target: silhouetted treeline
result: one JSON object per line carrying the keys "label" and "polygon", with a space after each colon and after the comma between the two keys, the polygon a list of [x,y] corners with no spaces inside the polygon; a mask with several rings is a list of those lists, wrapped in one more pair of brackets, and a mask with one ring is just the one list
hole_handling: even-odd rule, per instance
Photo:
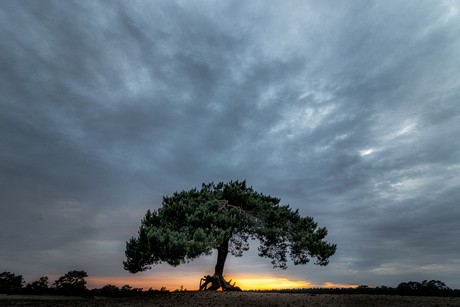
{"label": "silhouetted treeline", "polygon": [[7,294],[38,295],[56,295],[79,296],[86,296],[127,297],[145,295],[152,295],[170,292],[164,287],[159,290],[154,290],[151,288],[144,292],[142,288],[133,288],[128,285],[124,285],[121,289],[113,285],[108,284],[102,288],[97,288],[89,290],[86,287],[86,283],[85,279],[89,275],[84,271],[74,271],[69,272],[58,279],[49,287],[48,276],[39,277],[39,280],[26,284],[22,275],[15,275],[14,273],[4,272],[0,274],[0,293]]}
{"label": "silhouetted treeline", "polygon": [[460,290],[458,289],[453,290],[445,285],[446,284],[438,280],[433,280],[429,281],[425,280],[421,282],[412,282],[414,281],[400,283],[396,288],[384,286],[384,285],[375,288],[364,285],[354,288],[300,288],[277,290],[246,290],[253,292],[267,292],[290,293],[328,294],[363,294],[386,295],[399,295],[422,296],[460,296]]}
{"label": "silhouetted treeline", "polygon": [[113,285],[108,284],[102,288],[95,288],[89,291],[91,296],[100,296],[117,298],[120,297],[132,297],[137,296],[152,295],[161,294],[171,292],[164,287],[159,290],[153,290],[151,287],[149,290],[143,291],[143,288],[133,288],[128,285],[124,285],[121,289]]}
{"label": "silhouetted treeline", "polygon": [[48,277],[46,276],[40,277],[39,280],[25,284],[22,275],[15,275],[14,273],[4,272],[0,274],[0,293],[13,294],[40,295],[44,294],[59,295],[68,295],[87,296],[89,292],[86,286],[86,281],[83,279],[89,275],[84,271],[75,271],[69,271],[69,272],[57,280],[50,286],[48,286]]}
{"label": "silhouetted treeline", "polygon": [[16,275],[13,273],[8,272],[4,272],[0,274],[0,293],[8,293],[22,289],[24,283],[22,275]]}
{"label": "silhouetted treeline", "polygon": [[[149,295],[164,294],[170,292],[164,287],[159,290],[150,289],[144,292],[142,288],[133,288],[126,284],[122,288],[109,284],[101,288],[97,288],[88,290],[84,279],[89,275],[84,271],[69,271],[69,272],[57,280],[50,286],[48,286],[48,276],[39,277],[39,280],[26,284],[22,276],[7,272],[0,273],[0,293],[13,294],[38,295],[46,294],[51,295],[71,295],[84,296],[126,297]],[[460,296],[460,289],[453,290],[444,283],[438,280],[425,281],[419,282],[402,282],[396,288],[384,286],[376,287],[375,288],[364,285],[354,288],[305,288],[262,290],[245,290],[251,292],[303,293],[316,294],[363,294],[386,295],[436,296]],[[174,291],[188,291],[182,287]]]}

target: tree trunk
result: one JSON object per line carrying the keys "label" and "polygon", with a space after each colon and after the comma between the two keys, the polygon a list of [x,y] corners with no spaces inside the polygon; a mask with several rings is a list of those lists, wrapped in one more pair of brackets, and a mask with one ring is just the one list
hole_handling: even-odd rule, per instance
{"label": "tree trunk", "polygon": [[[223,291],[243,291],[239,287],[235,287],[235,283],[232,285],[230,284],[231,280],[228,282],[224,279],[223,274],[224,265],[228,254],[228,246],[229,238],[217,249],[218,251],[217,262],[215,268],[215,272],[213,276],[209,275],[200,280],[206,282],[202,285],[200,281],[200,290],[217,290],[221,287]],[[209,283],[212,283],[210,287],[206,289],[206,288]]]}
{"label": "tree trunk", "polygon": [[217,249],[218,251],[217,262],[215,267],[215,271],[214,275],[218,275],[222,276],[223,274],[224,265],[228,254],[228,249],[229,239],[228,239]]}

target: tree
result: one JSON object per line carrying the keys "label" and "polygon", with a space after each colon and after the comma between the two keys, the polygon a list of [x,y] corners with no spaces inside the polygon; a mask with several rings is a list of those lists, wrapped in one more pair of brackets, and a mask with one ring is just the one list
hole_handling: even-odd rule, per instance
{"label": "tree", "polygon": [[105,286],[101,289],[101,294],[102,296],[113,297],[118,297],[120,294],[120,289],[114,285],[109,284]]}
{"label": "tree", "polygon": [[225,280],[223,274],[224,266],[228,253],[239,258],[249,248],[248,238],[260,240],[259,256],[272,259],[273,268],[287,269],[287,253],[296,265],[308,263],[312,257],[317,259],[316,264],[324,266],[328,264],[329,258],[336,252],[336,245],[327,243],[324,239],[327,234],[326,228],[318,228],[312,217],[300,217],[298,209],[294,211],[287,205],[279,205],[280,199],[256,192],[243,181],[231,182],[226,184],[222,182],[216,185],[213,183],[203,184],[201,190],[193,189],[189,191],[176,192],[170,197],[163,197],[162,207],[152,212],[148,210],[141,222],[137,238],[131,238],[126,244],[124,268],[132,273],[144,271],[165,261],[174,267],[192,260],[202,255],[211,255],[214,248],[218,251],[214,274],[201,279],[200,290],[205,289],[211,284],[208,290],[241,290]]}
{"label": "tree", "polygon": [[411,295],[438,296],[454,296],[455,294],[451,288],[447,287],[445,283],[441,281],[437,280],[431,280],[429,281],[425,280],[421,282],[412,282],[414,281],[407,282],[403,282],[399,284],[396,290],[399,295]]}
{"label": "tree", "polygon": [[84,271],[79,271],[73,270],[62,276],[53,284],[58,293],[61,293],[67,295],[83,295],[87,291],[86,284],[87,282],[83,279],[89,275]]}
{"label": "tree", "polygon": [[403,295],[418,295],[420,292],[422,284],[418,282],[408,281],[410,282],[402,282],[397,286],[397,290],[398,294]]}
{"label": "tree", "polygon": [[21,289],[24,283],[24,281],[22,275],[17,275],[17,277],[14,273],[6,272],[7,271],[0,273],[0,293],[7,293],[14,289]]}
{"label": "tree", "polygon": [[450,288],[443,282],[439,280],[432,280],[428,282],[429,281],[426,280],[422,281],[422,286],[424,293],[424,295],[441,296],[454,296],[454,291]]}
{"label": "tree", "polygon": [[25,292],[28,294],[43,294],[47,292],[48,292],[49,288],[48,287],[48,277],[46,276],[41,276],[38,281],[35,281],[30,284],[29,282],[26,286]]}

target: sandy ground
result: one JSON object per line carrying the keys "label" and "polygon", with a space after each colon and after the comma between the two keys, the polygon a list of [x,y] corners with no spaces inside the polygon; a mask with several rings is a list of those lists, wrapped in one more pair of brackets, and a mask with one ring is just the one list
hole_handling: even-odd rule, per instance
{"label": "sandy ground", "polygon": [[326,306],[409,306],[439,307],[442,306],[460,306],[460,298],[429,297],[388,296],[366,295],[334,295],[324,294],[318,295],[287,293],[262,293],[240,292],[195,292],[182,292],[130,298],[106,299],[80,299],[60,297],[60,299],[46,300],[44,296],[39,299],[21,296],[21,298],[17,298],[11,297],[7,299],[0,295],[0,306],[89,306],[124,306],[128,307],[147,306],[159,306],[163,307],[172,306],[200,306],[204,307],[215,306],[291,306],[321,307]]}

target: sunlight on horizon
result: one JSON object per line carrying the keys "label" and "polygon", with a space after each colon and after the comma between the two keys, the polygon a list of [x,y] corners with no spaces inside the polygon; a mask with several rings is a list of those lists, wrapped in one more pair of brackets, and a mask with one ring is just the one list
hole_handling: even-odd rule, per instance
{"label": "sunlight on horizon", "polygon": [[[149,276],[129,276],[131,277],[121,276],[106,277],[98,276],[92,276],[87,278],[87,289],[101,288],[108,284],[117,286],[120,290],[122,286],[127,285],[131,286],[133,288],[141,288],[144,290],[151,288],[155,290],[159,290],[163,287],[170,291],[173,291],[183,286],[184,289],[191,290],[198,290],[200,277],[186,277],[178,279],[162,279]],[[314,285],[305,281],[298,281],[290,280],[286,278],[243,277],[232,279],[231,284],[235,283],[243,290],[260,290],[283,289],[306,288],[354,288],[358,285],[338,284],[327,282],[322,285]]]}
{"label": "sunlight on horizon", "polygon": [[241,278],[241,279],[234,280],[238,283],[236,285],[245,290],[263,290],[276,289],[297,288],[304,288],[311,287],[311,283],[303,281],[292,281],[285,278]]}

